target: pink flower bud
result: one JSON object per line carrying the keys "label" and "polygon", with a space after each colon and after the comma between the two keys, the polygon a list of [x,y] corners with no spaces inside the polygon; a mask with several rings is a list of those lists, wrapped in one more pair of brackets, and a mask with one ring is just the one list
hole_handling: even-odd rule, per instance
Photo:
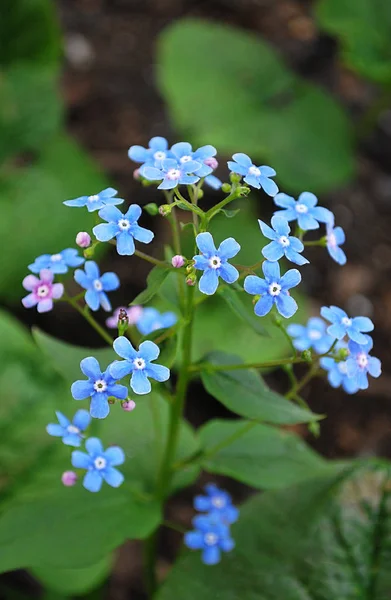
{"label": "pink flower bud", "polygon": [[213,169],[213,170],[217,168],[218,164],[218,162],[215,157],[210,157],[204,160],[204,164],[205,164]]}
{"label": "pink flower bud", "polygon": [[122,402],[121,404],[124,411],[129,412],[133,411],[135,408],[136,407],[136,403],[132,400],[128,399],[128,400]]}
{"label": "pink flower bud", "polygon": [[178,268],[182,267],[185,263],[185,257],[184,257],[181,255],[176,255],[172,258],[171,262],[172,266],[176,268]]}
{"label": "pink flower bud", "polygon": [[138,168],[136,169],[135,169],[133,173],[133,177],[135,180],[139,180],[140,178],[140,169]]}
{"label": "pink flower bud", "polygon": [[64,485],[68,487],[70,487],[76,484],[78,478],[76,473],[72,471],[66,471],[61,475],[61,480]]}
{"label": "pink flower bud", "polygon": [[189,286],[195,286],[196,282],[196,278],[190,276],[186,278],[186,284]]}
{"label": "pink flower bud", "polygon": [[91,243],[91,239],[90,235],[86,232],[79,232],[76,237],[76,243],[79,247],[83,248],[87,248],[90,244]]}

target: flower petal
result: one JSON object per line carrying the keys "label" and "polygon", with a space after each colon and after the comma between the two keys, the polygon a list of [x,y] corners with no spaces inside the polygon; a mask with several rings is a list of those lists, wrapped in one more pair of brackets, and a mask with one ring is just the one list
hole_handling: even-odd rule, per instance
{"label": "flower petal", "polygon": [[90,413],[93,418],[99,419],[103,419],[107,417],[110,411],[110,407],[108,401],[107,394],[103,393],[94,393],[91,397],[90,409]]}
{"label": "flower petal", "polygon": [[23,287],[28,291],[32,291],[39,283],[39,279],[34,275],[29,274],[25,277],[22,282]]}
{"label": "flower petal", "polygon": [[124,216],[127,219],[132,223],[135,223],[140,217],[142,213],[142,209],[141,208],[138,204],[131,204],[128,209]]}
{"label": "flower petal", "polygon": [[196,238],[196,242],[197,246],[202,254],[209,257],[216,255],[217,251],[214,243],[212,235],[208,232],[197,234]]}
{"label": "flower petal", "polygon": [[73,467],[77,468],[88,469],[91,463],[91,457],[87,454],[84,452],[78,451],[74,451],[73,450],[71,459],[72,465]]}
{"label": "flower petal", "polygon": [[73,424],[77,427],[82,431],[86,430],[91,420],[91,419],[90,415],[88,411],[83,409],[79,409],[75,414],[73,420]]}
{"label": "flower petal", "polygon": [[111,376],[116,380],[120,380],[124,377],[130,374],[133,370],[133,366],[131,362],[127,360],[118,361],[118,360],[112,363],[108,368]]}
{"label": "flower petal", "polygon": [[280,268],[278,262],[275,262],[265,261],[262,265],[263,272],[265,276],[265,279],[270,282],[278,282],[280,279]]}
{"label": "flower petal", "polygon": [[213,546],[209,546],[204,549],[202,553],[202,561],[207,565],[212,565],[216,564],[221,561],[220,560],[221,555],[219,547],[217,545]]}
{"label": "flower petal", "polygon": [[86,261],[84,266],[85,270],[85,272],[88,278],[93,280],[101,278],[100,277],[100,271],[98,266],[96,262],[94,261]]}
{"label": "flower petal", "polygon": [[268,290],[268,286],[267,282],[263,279],[257,276],[250,275],[245,278],[244,283],[244,290],[248,293],[254,295],[264,294]]}
{"label": "flower petal", "polygon": [[133,225],[131,228],[131,232],[134,238],[138,241],[146,244],[151,242],[154,237],[154,233],[151,231],[145,228],[138,225]]}
{"label": "flower petal", "polygon": [[297,213],[296,217],[300,228],[305,231],[314,230],[319,228],[319,224],[318,222],[312,215],[303,213]]}
{"label": "flower petal", "polygon": [[271,220],[271,224],[273,228],[278,235],[279,236],[288,236],[290,232],[290,227],[288,221],[283,217],[277,213],[275,214],[274,214]]}
{"label": "flower petal", "polygon": [[190,531],[185,533],[184,538],[184,543],[189,549],[196,550],[202,549],[204,544],[204,535],[199,531]]}
{"label": "flower petal", "polygon": [[100,366],[98,360],[94,357],[87,357],[80,362],[80,368],[83,374],[84,374],[89,378],[95,380],[101,378],[102,374]]}
{"label": "flower petal", "polygon": [[123,464],[125,460],[125,456],[124,452],[121,447],[115,446],[111,446],[105,451],[104,456],[110,463],[113,466],[117,466]]}
{"label": "flower petal", "polygon": [[49,424],[46,426],[46,430],[49,435],[57,437],[62,437],[65,433],[64,429],[61,425],[57,424]]}
{"label": "flower petal", "polygon": [[299,203],[303,204],[309,208],[311,208],[315,207],[318,201],[317,197],[312,193],[310,192],[302,192],[299,197],[298,200]]}
{"label": "flower petal", "polygon": [[96,239],[102,242],[106,242],[112,239],[119,232],[119,228],[117,223],[100,223],[93,228],[93,234],[95,235]]}
{"label": "flower petal", "polygon": [[236,281],[239,277],[239,273],[237,269],[232,265],[227,262],[221,264],[221,266],[218,270],[219,275],[225,282],[230,284]]}
{"label": "flower petal", "polygon": [[266,177],[261,176],[259,180],[260,184],[262,188],[269,196],[274,197],[279,191],[279,189],[277,185],[273,180]]}
{"label": "flower petal", "polygon": [[296,203],[294,198],[290,196],[285,193],[278,193],[274,198],[274,203],[278,206],[282,208],[290,209],[294,208]]}
{"label": "flower petal", "polygon": [[120,285],[120,281],[118,277],[115,273],[111,272],[106,272],[108,273],[104,273],[100,279],[100,280],[102,284],[104,292],[111,291],[118,289]]}
{"label": "flower petal", "polygon": [[122,231],[117,238],[117,251],[119,255],[124,256],[126,255],[129,256],[133,255],[135,251],[135,246],[134,242],[133,237],[129,231]]}
{"label": "flower petal", "polygon": [[84,488],[91,492],[97,492],[101,489],[102,483],[102,476],[96,470],[92,470],[87,472],[84,478],[83,483]]}
{"label": "flower petal", "polygon": [[86,440],[85,446],[90,455],[93,456],[101,455],[105,452],[104,451],[102,443],[100,439],[96,437],[91,437]]}
{"label": "flower petal", "polygon": [[46,299],[38,301],[37,307],[37,311],[40,313],[44,313],[49,311],[52,310],[53,306],[53,301],[50,297]]}
{"label": "flower petal", "polygon": [[137,353],[128,339],[124,336],[120,336],[113,341],[113,347],[115,351],[120,357],[125,359],[132,360],[137,357]]}
{"label": "flower petal", "polygon": [[274,262],[279,260],[284,254],[284,249],[282,245],[277,241],[272,241],[263,248],[262,251],[263,256],[269,261]]}
{"label": "flower petal", "polygon": [[300,272],[296,269],[291,269],[286,272],[281,278],[280,283],[282,289],[289,289],[298,285],[301,281],[301,276]]}
{"label": "flower petal", "polygon": [[135,162],[142,163],[149,159],[149,155],[148,150],[141,146],[138,145],[134,145],[129,148],[128,153],[128,157]]}
{"label": "flower petal", "polygon": [[111,467],[108,468],[107,468],[102,472],[102,476],[106,483],[112,487],[116,488],[120,486],[123,482],[124,481],[124,477],[122,473],[116,469]]}
{"label": "flower petal", "polygon": [[145,166],[140,169],[141,176],[150,181],[159,181],[163,179],[164,179],[164,175],[163,171],[157,168],[148,166]]}
{"label": "flower petal", "polygon": [[119,384],[109,384],[107,388],[107,395],[110,396],[123,400],[127,397],[128,393],[128,389],[126,386]]}
{"label": "flower petal", "polygon": [[34,293],[30,293],[22,299],[22,303],[25,308],[30,308],[34,306],[38,303],[38,299]]}
{"label": "flower petal", "polygon": [[247,155],[243,153],[234,153],[232,157],[234,161],[235,161],[240,165],[248,168],[252,166],[252,162],[248,155]]}
{"label": "flower petal", "polygon": [[168,380],[170,376],[170,370],[166,367],[162,365],[156,364],[150,364],[145,370],[147,376],[159,382],[163,382]]}
{"label": "flower petal", "polygon": [[296,302],[293,297],[287,294],[282,293],[275,297],[276,304],[278,312],[285,318],[290,318],[298,310],[298,306]]}
{"label": "flower petal", "polygon": [[255,314],[260,317],[264,316],[269,313],[273,305],[274,300],[272,296],[268,294],[264,294],[258,301],[255,305],[254,310]]}
{"label": "flower petal", "polygon": [[93,384],[89,381],[84,380],[80,380],[73,383],[71,387],[71,394],[75,400],[83,400],[91,396],[94,392]]}
{"label": "flower petal", "polygon": [[123,213],[117,208],[114,206],[104,206],[99,212],[99,217],[108,222],[112,222],[116,224],[117,224],[119,220],[123,219],[124,217]]}
{"label": "flower petal", "polygon": [[140,395],[147,394],[151,391],[151,385],[144,370],[134,370],[131,379],[130,384],[132,389],[135,393]]}
{"label": "flower petal", "polygon": [[374,330],[374,325],[372,321],[367,317],[356,317],[352,319],[352,327],[361,332],[369,332]]}
{"label": "flower petal", "polygon": [[159,357],[160,352],[159,347],[153,342],[148,340],[140,343],[138,355],[146,361],[152,361]]}
{"label": "flower petal", "polygon": [[217,251],[218,256],[223,260],[226,260],[234,257],[237,255],[241,248],[239,244],[234,238],[230,237],[222,241]]}
{"label": "flower petal", "polygon": [[199,290],[203,293],[207,295],[212,295],[216,292],[218,285],[218,276],[215,269],[210,268],[205,270],[199,281]]}

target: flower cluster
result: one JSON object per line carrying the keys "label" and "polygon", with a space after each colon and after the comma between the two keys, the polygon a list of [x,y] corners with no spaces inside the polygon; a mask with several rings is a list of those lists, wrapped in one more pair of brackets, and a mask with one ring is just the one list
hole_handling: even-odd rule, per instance
{"label": "flower cluster", "polygon": [[219,562],[221,558],[221,551],[228,552],[234,548],[234,542],[230,533],[230,525],[237,521],[239,514],[239,510],[232,505],[232,501],[230,496],[227,492],[220,490],[215,484],[207,484],[205,488],[206,495],[196,496],[194,500],[194,508],[199,511],[206,514],[197,515],[193,520],[194,530],[186,533],[184,538],[184,542],[187,547],[193,550],[201,550],[202,561],[208,565],[213,565]]}

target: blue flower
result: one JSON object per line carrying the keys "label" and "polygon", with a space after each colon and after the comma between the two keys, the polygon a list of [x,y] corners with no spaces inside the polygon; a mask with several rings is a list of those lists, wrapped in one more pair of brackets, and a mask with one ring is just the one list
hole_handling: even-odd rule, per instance
{"label": "blue flower", "polygon": [[63,274],[68,271],[68,267],[72,268],[77,267],[84,263],[84,258],[79,256],[77,249],[68,248],[56,254],[45,254],[40,256],[35,259],[34,263],[30,264],[28,268],[34,273],[38,273],[43,269],[49,269],[56,274]]}
{"label": "blue flower", "polygon": [[273,241],[263,248],[262,253],[267,260],[273,262],[279,260],[285,255],[286,258],[297,265],[303,265],[310,262],[298,253],[304,251],[304,245],[297,237],[289,236],[290,228],[287,220],[275,214],[271,220],[272,229],[261,220],[258,221],[262,232],[265,237]]}
{"label": "blue flower", "polygon": [[160,168],[148,166],[142,166],[140,169],[140,174],[146,179],[152,181],[163,181],[158,187],[158,189],[173,189],[179,184],[193,184],[199,181],[200,177],[192,173],[199,171],[202,167],[201,163],[196,161],[191,160],[186,162],[180,163],[175,159],[166,159],[162,161]]}
{"label": "blue flower", "polygon": [[194,530],[186,533],[184,537],[184,542],[187,547],[193,550],[202,550],[202,561],[204,564],[211,565],[217,564],[221,558],[221,551],[228,552],[234,548],[234,542],[230,535],[229,527],[224,524],[216,514],[211,514],[207,515],[198,515],[193,520]]}
{"label": "blue flower", "polygon": [[210,159],[216,155],[217,151],[212,145],[205,145],[193,152],[191,144],[187,142],[180,142],[175,144],[171,147],[171,151],[175,159],[181,164],[185,164],[194,161],[199,162],[200,167],[197,171],[197,177],[205,177],[213,172],[213,168],[208,163],[208,159]]}
{"label": "blue flower", "polygon": [[296,349],[302,352],[310,348],[314,349],[317,354],[324,354],[329,350],[333,343],[333,338],[326,333],[326,323],[321,319],[317,317],[310,318],[305,326],[297,324],[288,325],[287,330],[288,334],[294,339],[293,344]]}
{"label": "blue flower", "polygon": [[129,158],[135,162],[140,163],[144,163],[144,165],[158,167],[164,159],[173,157],[171,153],[168,149],[168,143],[165,138],[157,136],[152,138],[149,142],[148,149],[138,145],[134,145],[129,148],[128,153]]}
{"label": "blue flower", "polygon": [[221,188],[222,186],[222,181],[217,177],[213,175],[207,175],[205,179],[205,183],[210,187],[215,190],[217,190]]}
{"label": "blue flower", "polygon": [[339,246],[345,242],[345,235],[344,230],[340,227],[334,227],[331,223],[326,225],[326,244],[329,254],[334,261],[341,265],[345,265],[347,260],[344,252]]}
{"label": "blue flower", "polygon": [[276,205],[285,209],[274,213],[287,219],[287,221],[293,221],[297,219],[300,229],[307,231],[319,228],[319,222],[328,223],[332,223],[334,218],[333,213],[325,208],[316,206],[318,199],[313,193],[307,192],[302,192],[297,201],[292,197],[284,193],[280,193],[273,199]]}
{"label": "blue flower", "polygon": [[[348,377],[347,361],[337,361],[332,357],[324,357],[320,359],[320,365],[327,373],[327,377],[330,385],[334,388],[342,387],[346,393],[353,394],[357,392],[359,388],[358,387],[355,378]],[[336,349],[340,349],[342,347],[348,347],[339,343]]]}
{"label": "blue flower", "polygon": [[85,296],[85,301],[92,310],[97,311],[100,305],[106,311],[111,311],[111,304],[105,292],[116,290],[120,285],[118,276],[112,272],[108,272],[100,276],[99,266],[93,261],[86,261],[84,266],[85,270],[77,269],[74,274],[75,281],[82,287],[87,290]]}
{"label": "blue flower", "polygon": [[76,447],[80,446],[83,437],[82,433],[87,429],[91,419],[89,412],[83,409],[76,411],[72,422],[60,412],[56,410],[56,414],[59,424],[48,424],[46,430],[50,436],[61,437],[64,444]]}
{"label": "blue flower", "polygon": [[248,155],[241,153],[237,153],[232,156],[235,162],[229,161],[228,164],[229,169],[233,172],[244,176],[244,181],[249,185],[258,189],[262,188],[269,196],[274,196],[279,192],[278,187],[274,181],[270,178],[276,175],[276,171],[271,167],[263,165],[258,167],[254,165]]}
{"label": "blue flower", "polygon": [[367,336],[363,334],[373,330],[374,326],[371,320],[367,317],[361,317],[349,318],[345,311],[335,306],[321,307],[321,315],[327,320],[331,322],[326,331],[335,339],[341,340],[346,335],[352,340],[360,344],[367,344]]}
{"label": "blue flower", "polygon": [[368,389],[368,374],[376,378],[381,375],[381,363],[379,359],[370,355],[369,353],[373,346],[373,342],[370,336],[364,336],[368,339],[365,344],[359,344],[351,340],[349,341],[348,346],[350,354],[346,362],[347,374],[349,378],[353,379],[359,390],[360,389]]}
{"label": "blue flower", "polygon": [[147,244],[151,242],[154,236],[153,232],[138,225],[137,221],[141,215],[142,210],[139,205],[135,204],[130,206],[125,214],[115,207],[111,206],[103,208],[99,213],[100,217],[108,223],[99,223],[93,228],[93,232],[97,239],[102,242],[106,242],[115,237],[117,238],[117,250],[120,255],[132,255],[135,251],[134,239]]}
{"label": "blue flower", "polygon": [[98,492],[101,488],[103,480],[112,487],[118,488],[123,482],[124,478],[121,472],[113,467],[123,464],[125,457],[123,450],[117,446],[112,446],[104,451],[102,443],[98,438],[93,437],[86,440],[85,446],[88,454],[77,450],[72,452],[72,465],[76,468],[86,469],[87,471],[83,481],[83,485],[89,492]]}
{"label": "blue flower", "polygon": [[228,258],[233,258],[240,250],[240,245],[232,238],[228,238],[221,243],[217,250],[215,246],[212,235],[207,231],[196,236],[196,244],[202,254],[193,257],[195,268],[204,271],[199,282],[199,288],[202,293],[209,295],[214,294],[217,290],[219,276],[227,283],[233,283],[238,279],[239,275],[237,269],[228,262]]}
{"label": "blue flower", "polygon": [[225,491],[221,490],[214,484],[208,484],[204,487],[207,495],[199,495],[194,498],[194,508],[202,512],[215,513],[225,525],[229,525],[237,521],[239,515],[239,511],[236,507],[232,505],[232,500],[230,495]]}
{"label": "blue flower", "polygon": [[133,391],[137,394],[148,394],[151,390],[151,384],[148,377],[160,382],[168,380],[170,376],[170,372],[167,367],[157,364],[151,362],[158,358],[160,351],[157,345],[150,341],[144,341],[140,345],[137,352],[127,338],[120,336],[114,341],[113,346],[115,351],[120,357],[126,359],[121,361],[114,361],[109,367],[110,374],[115,380],[119,380],[132,373],[130,384]]}
{"label": "blue flower", "polygon": [[108,188],[96,194],[89,196],[82,196],[72,200],[68,200],[63,202],[64,205],[74,207],[82,207],[87,206],[88,212],[92,212],[100,209],[108,205],[118,205],[124,202],[124,199],[114,197],[119,192],[112,188]]}
{"label": "blue flower", "polygon": [[110,411],[108,400],[110,396],[123,400],[127,398],[128,391],[126,387],[116,383],[116,378],[112,377],[108,369],[104,372],[101,371],[99,363],[95,357],[87,357],[81,361],[80,366],[81,370],[88,378],[88,380],[79,380],[73,383],[71,387],[71,394],[75,400],[82,400],[91,397],[90,409],[90,413],[92,417],[100,419],[106,418]]}
{"label": "blue flower", "polygon": [[156,308],[148,307],[143,310],[136,324],[137,328],[140,332],[144,336],[149,334],[156,330],[169,328],[173,326],[177,321],[177,317],[174,312],[170,312],[160,313]]}
{"label": "blue flower", "polygon": [[278,262],[272,262],[266,261],[261,265],[266,279],[255,276],[247,276],[244,282],[244,288],[247,293],[254,295],[259,295],[262,297],[255,303],[255,314],[259,316],[264,316],[269,313],[274,303],[279,313],[285,318],[289,318],[297,311],[298,307],[296,301],[290,296],[289,289],[298,285],[301,280],[301,276],[298,270],[294,269],[288,270],[281,278],[280,273],[280,268]]}

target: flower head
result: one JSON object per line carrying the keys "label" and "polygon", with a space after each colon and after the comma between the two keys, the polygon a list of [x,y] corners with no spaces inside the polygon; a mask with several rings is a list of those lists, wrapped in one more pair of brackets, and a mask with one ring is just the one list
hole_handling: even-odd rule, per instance
{"label": "flower head", "polygon": [[298,265],[303,265],[310,262],[300,254],[304,249],[303,243],[297,238],[289,235],[290,231],[290,227],[286,219],[275,214],[271,220],[272,229],[264,221],[258,220],[262,232],[265,237],[273,241],[265,246],[262,251],[263,256],[269,261],[275,262],[284,256],[292,262]]}
{"label": "flower head", "polygon": [[297,311],[298,307],[296,302],[289,293],[289,289],[298,285],[301,280],[301,275],[297,269],[288,270],[281,278],[280,273],[280,268],[278,262],[273,262],[265,261],[262,266],[265,279],[255,276],[247,276],[244,282],[244,288],[247,293],[254,295],[259,295],[262,297],[255,303],[255,314],[259,316],[264,316],[269,313],[274,303],[279,313],[285,318],[289,318]]}
{"label": "flower head", "polygon": [[147,149],[138,145],[134,145],[129,148],[128,153],[129,158],[135,162],[144,164],[148,166],[159,167],[162,161],[167,158],[171,158],[172,154],[168,149],[168,143],[165,138],[157,136],[150,139]]}
{"label": "flower head", "polygon": [[275,196],[274,201],[276,205],[284,209],[274,214],[283,217],[288,221],[292,221],[297,220],[300,229],[305,230],[313,230],[319,228],[319,222],[326,223],[332,223],[334,218],[333,213],[325,208],[316,206],[318,201],[317,197],[313,193],[307,192],[302,192],[297,201],[292,197],[284,193],[280,193]]}
{"label": "flower head", "polygon": [[69,268],[77,267],[83,264],[85,260],[84,258],[79,256],[77,249],[68,248],[58,253],[52,254],[45,254],[40,256],[35,259],[34,263],[30,264],[28,268],[34,273],[38,273],[43,269],[49,269],[56,274],[63,274],[67,272]]}
{"label": "flower head", "polygon": [[241,153],[235,153],[232,158],[236,162],[229,161],[228,164],[229,169],[233,172],[244,176],[244,181],[249,185],[258,189],[262,188],[269,196],[275,196],[278,192],[278,187],[274,181],[270,178],[276,176],[276,171],[272,168],[266,165],[258,166],[254,165],[248,155]]}
{"label": "flower head", "polygon": [[215,167],[214,165],[218,162],[214,158],[217,152],[216,148],[210,145],[203,146],[193,152],[191,144],[187,142],[181,142],[174,144],[171,148],[171,152],[174,158],[181,164],[183,164],[195,161],[199,163],[200,167],[197,171],[197,177],[205,177],[211,174]]}
{"label": "flower head", "polygon": [[60,283],[53,283],[54,275],[53,271],[48,269],[42,269],[39,274],[39,279],[34,275],[29,275],[24,278],[22,284],[25,289],[31,293],[26,296],[22,299],[22,303],[25,308],[30,308],[36,305],[39,313],[43,313],[52,310],[53,306],[53,299],[60,299],[64,292],[64,286]]}
{"label": "flower head", "polygon": [[61,480],[64,486],[69,487],[73,487],[76,483],[78,478],[76,473],[72,471],[66,471],[61,475]]}
{"label": "flower head", "polygon": [[344,252],[339,246],[345,242],[345,235],[344,230],[340,227],[334,227],[332,223],[328,223],[326,226],[326,244],[328,252],[332,259],[336,262],[341,265],[345,265],[347,260]]}
{"label": "flower head", "polygon": [[198,515],[193,520],[194,530],[186,533],[184,537],[184,542],[187,547],[193,550],[202,550],[201,556],[203,564],[212,565],[217,564],[221,558],[221,551],[228,552],[234,548],[234,542],[230,535],[229,527],[222,522],[218,515],[214,513],[206,515]]}
{"label": "flower head", "polygon": [[110,205],[118,205],[124,202],[124,199],[118,198],[114,198],[118,192],[112,188],[108,188],[98,193],[88,196],[82,196],[75,199],[69,200],[63,202],[64,205],[72,207],[82,207],[86,206],[89,212],[99,210],[105,206]]}
{"label": "flower head", "polygon": [[100,305],[106,311],[111,311],[111,304],[105,292],[116,290],[120,285],[118,276],[112,272],[107,272],[101,276],[98,265],[93,261],[86,261],[84,267],[85,270],[77,269],[74,274],[75,281],[82,287],[87,290],[85,296],[85,302],[92,310],[97,311]]}
{"label": "flower head", "polygon": [[317,354],[324,354],[329,350],[333,343],[333,339],[326,331],[326,323],[321,319],[317,317],[313,317],[308,320],[307,325],[292,324],[288,325],[287,330],[288,334],[293,338],[293,344],[296,349],[302,352],[311,348],[313,348]]}
{"label": "flower head", "polygon": [[46,429],[49,435],[57,437],[61,437],[64,444],[77,447],[80,446],[83,437],[83,433],[87,428],[91,419],[89,412],[83,409],[76,411],[72,422],[60,412],[56,410],[56,414],[59,424],[51,424],[47,425]]}
{"label": "flower head", "polygon": [[98,492],[101,488],[103,480],[111,486],[117,488],[123,483],[124,479],[123,474],[113,467],[123,464],[125,457],[123,450],[120,447],[112,446],[104,450],[102,443],[99,439],[94,437],[86,440],[85,446],[88,454],[80,451],[72,451],[72,465],[76,468],[86,469],[87,471],[83,481],[83,486],[89,491],[94,492]]}
{"label": "flower head", "polygon": [[137,306],[125,307],[119,307],[115,309],[113,315],[106,320],[106,327],[113,329],[117,329],[118,325],[118,321],[119,315],[121,310],[125,310],[128,316],[128,325],[135,325],[138,321],[142,314],[144,309],[140,306],[136,305]]}
{"label": "flower head", "polygon": [[103,373],[96,358],[92,357],[87,357],[81,361],[80,366],[82,372],[89,379],[85,380],[79,380],[73,383],[71,387],[71,394],[75,400],[83,400],[91,397],[90,409],[90,413],[92,417],[100,419],[106,418],[110,411],[108,399],[112,396],[119,399],[123,400],[127,398],[128,391],[126,387],[116,383],[117,378],[113,377],[107,368]]}
{"label": "flower head", "polygon": [[350,339],[348,346],[350,354],[346,362],[347,374],[354,382],[358,389],[368,389],[368,374],[376,378],[381,375],[381,363],[379,359],[370,355],[369,353],[373,346],[373,342],[370,336],[364,336],[368,339],[365,344],[358,344]]}
{"label": "flower head", "polygon": [[158,189],[173,189],[179,184],[184,184],[186,185],[193,184],[199,181],[200,177],[193,174],[202,169],[202,164],[199,162],[194,160],[186,161],[181,163],[177,159],[169,158],[162,161],[160,167],[142,166],[140,170],[141,175],[146,179],[152,181],[162,181],[158,187]]}
{"label": "flower head", "polygon": [[137,328],[143,336],[148,335],[154,331],[161,329],[166,329],[172,327],[177,321],[177,317],[174,312],[170,312],[160,313],[157,309],[150,307],[146,307],[143,311],[141,315],[136,324]]}
{"label": "flower head", "polygon": [[184,256],[180,255],[175,255],[171,260],[171,262],[172,266],[176,268],[180,268],[185,265],[186,260]]}
{"label": "flower head", "polygon": [[202,512],[215,513],[225,525],[229,525],[233,523],[238,519],[239,511],[236,507],[233,506],[231,496],[225,491],[220,489],[214,484],[206,484],[205,489],[206,495],[199,495],[194,498],[194,508]]}
{"label": "flower head", "polygon": [[[356,379],[348,376],[347,360],[336,360],[332,357],[322,357],[320,360],[320,365],[327,373],[327,378],[330,385],[334,388],[342,387],[347,394],[355,394],[359,389],[355,380]],[[336,347],[336,349],[345,348],[348,346],[344,343],[340,342]]]}
{"label": "flower head", "polygon": [[130,382],[130,386],[136,394],[148,394],[151,390],[151,385],[149,378],[162,382],[168,380],[170,375],[170,371],[167,367],[157,364],[151,362],[158,358],[160,351],[157,345],[150,341],[144,341],[140,345],[137,352],[127,338],[120,336],[114,341],[113,346],[116,353],[125,360],[119,361],[114,361],[108,368],[112,377],[117,381],[128,375],[132,374]]}
{"label": "flower head", "polygon": [[204,271],[199,282],[199,288],[202,293],[209,295],[213,294],[217,291],[219,276],[227,283],[233,283],[238,279],[239,275],[238,270],[227,261],[232,258],[240,251],[240,245],[232,238],[228,238],[221,243],[217,250],[215,246],[212,235],[207,231],[196,236],[196,244],[202,254],[193,257],[195,268]]}
{"label": "flower head", "polygon": [[102,242],[106,242],[115,237],[117,241],[117,250],[120,255],[132,255],[135,251],[134,239],[144,243],[150,243],[154,236],[153,232],[138,225],[138,221],[142,211],[139,205],[132,204],[124,215],[120,210],[113,206],[108,206],[104,208],[99,212],[99,216],[108,223],[99,223],[93,228],[93,232],[97,239]]}
{"label": "flower head", "polygon": [[373,330],[374,326],[371,320],[367,317],[359,317],[349,318],[345,311],[335,306],[321,307],[321,315],[327,320],[331,322],[327,329],[327,333],[335,339],[341,340],[346,335],[352,340],[360,344],[366,344],[368,336],[363,334]]}
{"label": "flower head", "polygon": [[86,232],[79,232],[77,235],[75,240],[77,245],[82,248],[88,248],[91,242],[91,238],[90,235]]}

